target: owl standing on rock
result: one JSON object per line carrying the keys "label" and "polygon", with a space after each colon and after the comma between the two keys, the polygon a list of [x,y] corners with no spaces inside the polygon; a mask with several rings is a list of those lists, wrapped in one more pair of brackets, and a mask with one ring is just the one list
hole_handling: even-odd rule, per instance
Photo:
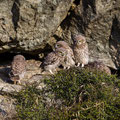
{"label": "owl standing on rock", "polygon": [[11,70],[9,74],[11,80],[15,82],[13,83],[16,84],[18,83],[16,82],[21,83],[21,79],[23,79],[26,72],[26,61],[24,56],[20,55],[15,55],[17,56],[14,56],[11,66]]}
{"label": "owl standing on rock", "polygon": [[111,75],[111,71],[109,67],[108,67],[103,63],[99,61],[93,61],[95,62],[91,62],[85,67],[91,70],[103,72],[109,75]]}
{"label": "owl standing on rock", "polygon": [[62,65],[63,65],[64,69],[67,69],[65,68],[69,69],[70,67],[75,65],[74,59],[74,55],[73,50],[69,47],[68,43],[67,43],[64,41],[58,41],[55,45],[55,50],[64,49],[64,50],[66,53],[66,55],[64,61]]}
{"label": "owl standing on rock", "polygon": [[89,54],[88,45],[86,41],[86,39],[83,35],[77,34],[79,35],[73,35],[73,49],[75,60],[75,61],[78,67],[81,63],[81,66],[84,67],[84,65],[88,64],[89,60]]}
{"label": "owl standing on rock", "polygon": [[49,71],[51,74],[55,74],[54,73],[56,70],[61,64],[61,62],[62,64],[65,58],[66,54],[67,53],[63,50],[65,49],[59,49],[57,50],[52,52],[47,55],[44,60],[41,66],[42,66],[45,71]]}

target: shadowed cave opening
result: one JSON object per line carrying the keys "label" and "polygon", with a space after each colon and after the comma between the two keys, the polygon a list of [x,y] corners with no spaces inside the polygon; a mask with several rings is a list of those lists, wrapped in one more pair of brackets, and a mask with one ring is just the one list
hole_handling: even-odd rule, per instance
{"label": "shadowed cave opening", "polygon": [[32,59],[38,60],[38,58],[39,60],[38,55],[32,55],[25,53],[14,53],[4,52],[6,53],[1,53],[0,56],[0,65],[3,61],[3,63],[6,62],[12,61],[12,60],[14,56],[20,54],[22,55],[27,59],[25,60]]}

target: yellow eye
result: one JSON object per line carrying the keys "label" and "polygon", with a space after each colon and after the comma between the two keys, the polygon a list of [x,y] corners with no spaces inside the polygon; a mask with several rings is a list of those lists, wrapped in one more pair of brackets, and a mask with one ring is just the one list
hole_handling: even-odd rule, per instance
{"label": "yellow eye", "polygon": [[57,46],[58,48],[61,47],[58,43]]}
{"label": "yellow eye", "polygon": [[64,56],[64,53],[60,51],[59,52],[61,56]]}

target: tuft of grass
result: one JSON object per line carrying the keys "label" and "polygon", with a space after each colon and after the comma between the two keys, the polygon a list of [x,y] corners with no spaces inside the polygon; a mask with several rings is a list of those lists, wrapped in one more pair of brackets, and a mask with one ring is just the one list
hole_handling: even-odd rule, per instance
{"label": "tuft of grass", "polygon": [[[17,115],[19,120],[75,120],[73,119],[80,120],[119,120],[120,116],[120,79],[119,79],[114,75],[108,75],[104,73],[96,72],[92,72],[86,69],[73,68],[71,69],[58,72],[57,74],[49,79],[45,79],[44,82],[46,85],[46,89],[38,90],[37,85],[27,86],[20,92],[16,95],[16,100],[17,108],[16,106],[17,111]],[[51,105],[47,105],[50,104],[45,99],[44,95],[47,95],[47,99],[51,100]],[[56,101],[60,99],[60,104]],[[53,105],[52,101],[55,101]],[[50,96],[54,95],[54,97]]]}

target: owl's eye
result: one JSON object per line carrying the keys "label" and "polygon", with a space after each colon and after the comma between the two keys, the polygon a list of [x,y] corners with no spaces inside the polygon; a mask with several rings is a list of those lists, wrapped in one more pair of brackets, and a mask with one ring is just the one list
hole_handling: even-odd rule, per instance
{"label": "owl's eye", "polygon": [[64,56],[64,53],[60,51],[59,52],[61,56]]}
{"label": "owl's eye", "polygon": [[81,43],[83,41],[79,40],[78,43]]}
{"label": "owl's eye", "polygon": [[55,46],[60,47],[60,45],[58,44]]}
{"label": "owl's eye", "polygon": [[86,42],[84,38],[82,41],[84,44]]}

